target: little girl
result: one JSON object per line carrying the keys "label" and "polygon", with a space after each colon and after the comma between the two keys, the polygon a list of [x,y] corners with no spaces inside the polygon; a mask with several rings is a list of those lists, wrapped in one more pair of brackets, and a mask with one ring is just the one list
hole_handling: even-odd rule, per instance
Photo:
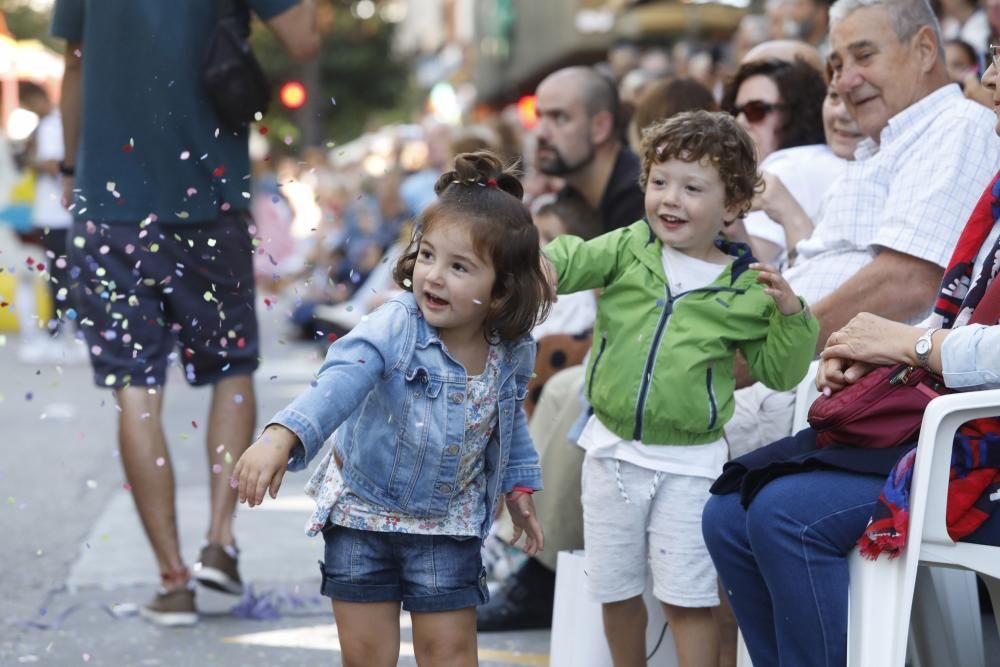
{"label": "little girl", "polygon": [[376,310],[331,347],[315,381],[297,400],[274,416],[257,441],[244,453],[233,471],[241,502],[259,505],[268,489],[275,498],[286,469],[303,469],[334,431],[333,445],[306,487],[318,504],[307,531],[311,536],[322,531],[326,544],[322,592],[332,598],[344,666],[395,666],[399,653],[399,605],[412,613],[415,654],[420,665],[477,665],[476,607],[489,599],[479,550],[502,495],[515,525],[515,540],[525,533],[527,554],[542,550],[543,538],[530,494],[541,488],[541,473],[522,407],[534,364],[535,346],[528,333],[547,311],[550,299],[541,270],[538,234],[522,198],[522,185],[491,152],[459,154],[454,168],[436,181],[437,201],[421,214],[412,244],[395,266],[395,279],[406,291]]}

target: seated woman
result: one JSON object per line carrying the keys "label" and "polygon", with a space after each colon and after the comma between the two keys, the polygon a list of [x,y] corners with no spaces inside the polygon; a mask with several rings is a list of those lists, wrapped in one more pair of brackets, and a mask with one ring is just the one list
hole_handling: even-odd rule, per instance
{"label": "seated woman", "polygon": [[[888,449],[860,449],[834,445],[817,450],[815,431],[808,429],[731,462],[716,483],[703,514],[703,534],[755,665],[843,665],[847,659],[848,553],[859,543],[866,555],[877,556],[882,549],[904,548],[902,536],[883,528],[887,523],[868,523],[873,516],[885,517],[889,508],[879,500],[889,474],[903,469],[905,456],[913,456],[915,442]],[[943,376],[946,386],[962,391],[1000,387],[1000,314],[991,309],[990,326],[966,323],[989,289],[991,301],[1000,287],[995,278],[1000,268],[1000,208],[1000,176],[999,172],[976,206],[957,244],[931,318],[916,328],[867,314],[860,314],[829,338],[817,380],[818,387],[835,391],[858,380],[875,366],[902,363],[925,366]],[[1000,512],[994,511],[962,525],[948,524],[953,535],[965,541],[1000,546]],[[1000,433],[1000,418],[975,422],[981,435],[973,435],[964,425],[955,441],[964,447],[970,437],[982,439],[993,457]],[[1000,104],[996,65],[989,66],[982,83],[992,91],[995,104]]]}
{"label": "seated woman", "polygon": [[[820,204],[828,186],[844,171],[845,160],[835,155],[825,141],[822,111],[826,90],[823,74],[799,57],[793,62],[771,59],[743,63],[728,86],[721,107],[730,112],[751,136],[755,143],[761,170],[766,180],[769,174],[777,176],[810,218],[818,217]],[[764,263],[779,263],[784,260],[787,248],[784,228],[762,211],[753,211],[745,218],[744,224],[756,257]]]}
{"label": "seated woman", "polygon": [[[754,199],[753,210],[748,217],[749,225],[756,229],[768,219],[784,228],[784,246],[787,250],[788,264],[794,264],[798,242],[810,238],[814,228],[813,218],[821,208],[821,204],[805,202],[814,208],[808,212],[784,183],[780,174],[789,164],[780,164],[775,170],[762,172],[766,188]],[[834,156],[844,161],[851,161],[863,136],[857,123],[849,113],[832,82],[832,70],[827,65],[827,78],[830,82],[822,107],[823,126],[827,146]],[[832,176],[828,184],[834,181]]]}

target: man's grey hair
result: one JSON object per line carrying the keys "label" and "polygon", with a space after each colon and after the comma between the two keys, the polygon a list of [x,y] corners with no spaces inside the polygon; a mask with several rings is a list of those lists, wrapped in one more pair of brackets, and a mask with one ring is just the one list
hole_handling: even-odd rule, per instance
{"label": "man's grey hair", "polygon": [[927,0],[838,0],[831,8],[829,14],[831,28],[857,10],[867,8],[878,8],[886,13],[900,42],[908,40],[924,26],[930,26],[934,32],[938,47],[939,56],[944,57],[944,48],[939,23]]}

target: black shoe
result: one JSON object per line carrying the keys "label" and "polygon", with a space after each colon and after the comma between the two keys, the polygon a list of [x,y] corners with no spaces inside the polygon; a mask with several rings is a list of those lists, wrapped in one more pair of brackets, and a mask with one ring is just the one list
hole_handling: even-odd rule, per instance
{"label": "black shoe", "polygon": [[481,632],[491,632],[536,629],[546,629],[551,628],[555,585],[555,572],[549,569],[533,558],[529,558],[522,568],[512,574],[497,593],[492,596],[488,603],[478,608],[477,619],[477,630]]}

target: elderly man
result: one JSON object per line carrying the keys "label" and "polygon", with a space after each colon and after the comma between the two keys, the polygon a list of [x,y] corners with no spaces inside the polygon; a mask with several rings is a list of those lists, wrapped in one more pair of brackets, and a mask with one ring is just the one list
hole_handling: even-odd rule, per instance
{"label": "elderly man", "polygon": [[[964,99],[957,85],[949,83],[937,21],[924,0],[846,0],[837,5],[843,19],[833,33],[841,38],[830,59],[839,93],[866,136],[842,180],[829,189],[813,236],[797,245],[798,259],[785,275],[795,291],[806,298],[822,326],[820,347],[830,334],[862,310],[900,321],[917,321],[927,312],[953,245],[977,197],[1000,157],[1000,146],[988,127],[989,110]],[[736,411],[726,430],[733,457],[790,434],[794,394],[772,392],[758,383],[736,393]],[[856,6],[881,19],[884,35],[855,18]],[[924,23],[914,26],[911,16],[921,16]]]}
{"label": "elderly man", "polygon": [[[933,298],[928,282],[956,245],[957,234],[998,167],[998,143],[991,131],[997,123],[992,113],[961,98],[957,85],[947,83],[939,28],[926,0],[841,0],[832,9],[832,63],[838,90],[869,139],[861,144],[838,197],[830,198],[831,209],[814,234],[810,259],[789,274],[791,284],[807,294],[822,281],[842,281],[841,269],[854,272],[840,287],[818,301],[814,309],[827,333],[845,323],[847,314],[868,311],[896,320],[909,320],[928,308]],[[848,555],[866,527],[888,471],[868,460],[858,469],[857,449],[833,463],[815,451],[810,429],[741,460],[717,483],[703,516],[703,533],[756,665],[844,665],[847,656]],[[731,474],[750,467],[762,482],[747,511],[736,492],[739,482]],[[910,344],[906,353],[923,362],[920,352],[940,354],[941,337],[927,348]],[[992,66],[984,79],[995,89],[996,71]],[[792,459],[810,462],[794,475]],[[848,212],[856,219],[848,225],[839,221]],[[859,252],[867,242],[870,258]],[[819,260],[824,268],[812,270]]]}
{"label": "elderly man", "polygon": [[[643,192],[638,188],[639,158],[620,140],[620,112],[615,84],[590,68],[572,67],[556,71],[541,82],[537,90],[538,128],[538,166],[543,173],[563,178],[567,189],[577,192],[593,208],[599,212],[605,231],[630,224],[643,217]],[[541,457],[546,492],[536,498],[536,511],[546,530],[547,549],[513,573],[505,586],[478,613],[478,630],[496,631],[546,627],[550,626],[557,554],[561,550],[583,548],[582,509],[580,499],[580,474],[584,452],[567,442],[567,433],[580,416],[584,367],[574,365],[553,375],[547,382],[529,427]],[[498,536],[509,541],[513,529],[506,514],[498,524]]]}

